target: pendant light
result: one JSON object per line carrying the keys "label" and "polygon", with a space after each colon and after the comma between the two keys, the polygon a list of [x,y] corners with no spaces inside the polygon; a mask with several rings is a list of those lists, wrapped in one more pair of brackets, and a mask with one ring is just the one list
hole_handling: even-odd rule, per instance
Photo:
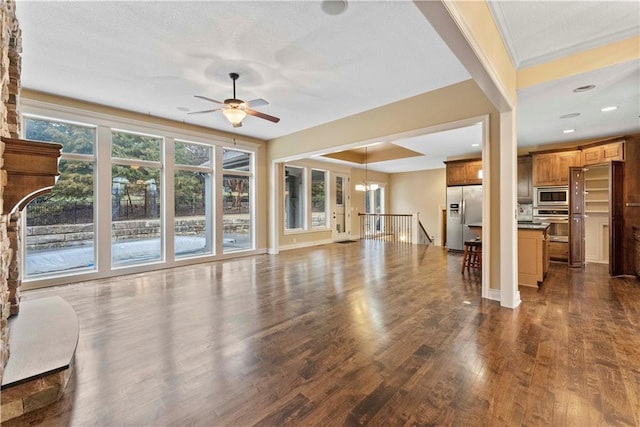
{"label": "pendant light", "polygon": [[372,190],[374,191],[378,189],[379,185],[374,183],[369,185],[368,180],[368,147],[365,147],[365,179],[364,181],[360,183],[355,185],[355,190],[358,191],[368,191]]}

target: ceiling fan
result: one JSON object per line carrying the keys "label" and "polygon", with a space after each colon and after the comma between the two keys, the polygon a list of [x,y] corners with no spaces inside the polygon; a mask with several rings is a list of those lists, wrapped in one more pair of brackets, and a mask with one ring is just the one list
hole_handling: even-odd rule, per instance
{"label": "ceiling fan", "polygon": [[209,101],[223,106],[218,108],[187,113],[190,114],[200,114],[221,111],[234,127],[241,127],[243,121],[247,114],[276,123],[281,119],[251,109],[250,107],[263,106],[269,103],[265,100],[261,98],[246,102],[236,98],[236,81],[239,77],[239,73],[230,73],[229,76],[233,82],[233,98],[226,99],[222,102],[200,95],[195,95],[195,97]]}

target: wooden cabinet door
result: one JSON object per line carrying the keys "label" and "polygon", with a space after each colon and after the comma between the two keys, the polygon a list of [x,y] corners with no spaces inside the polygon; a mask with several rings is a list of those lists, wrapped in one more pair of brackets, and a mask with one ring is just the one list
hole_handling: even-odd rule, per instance
{"label": "wooden cabinet door", "polygon": [[624,238],[624,205],[623,201],[624,195],[623,191],[624,173],[624,163],[620,161],[612,161],[609,171],[610,194],[609,221],[609,272],[612,277],[624,274],[624,256],[623,252]]}
{"label": "wooden cabinet door", "polygon": [[519,203],[532,203],[533,199],[532,170],[532,160],[530,156],[518,157],[517,174],[518,179],[517,184],[517,195]]}
{"label": "wooden cabinet door", "polygon": [[604,162],[613,161],[619,160],[620,161],[624,160],[624,142],[620,142],[616,143],[613,143],[602,146],[602,159]]}
{"label": "wooden cabinet door", "polygon": [[554,158],[555,154],[539,154],[532,157],[532,169],[533,187],[555,185],[554,176],[555,178],[555,162]]}
{"label": "wooden cabinet door", "polygon": [[583,267],[585,264],[585,226],[584,222],[585,216],[585,181],[583,168],[579,167],[571,167],[568,172],[570,176],[569,185],[569,267]]}
{"label": "wooden cabinet door", "polygon": [[480,172],[482,169],[482,160],[478,161],[471,161],[466,164],[466,184],[482,184],[482,179],[480,176]]}
{"label": "wooden cabinet door", "polygon": [[445,162],[446,166],[447,186],[453,186],[477,184],[482,184],[482,178],[479,177],[479,173],[482,168],[482,160],[465,160],[463,161],[453,161]]}
{"label": "wooden cabinet door", "polygon": [[466,168],[466,163],[462,162],[457,162],[453,163],[447,163],[446,166],[447,186],[466,185],[466,176],[467,175]]}
{"label": "wooden cabinet door", "polygon": [[566,152],[561,152],[556,154],[556,167],[554,180],[555,184],[554,185],[569,185],[569,168],[582,166],[582,157],[580,151],[568,151]]}
{"label": "wooden cabinet door", "polygon": [[586,165],[592,165],[604,162],[603,161],[602,156],[603,152],[601,146],[596,146],[598,147],[594,147],[583,149],[583,163],[586,167]]}

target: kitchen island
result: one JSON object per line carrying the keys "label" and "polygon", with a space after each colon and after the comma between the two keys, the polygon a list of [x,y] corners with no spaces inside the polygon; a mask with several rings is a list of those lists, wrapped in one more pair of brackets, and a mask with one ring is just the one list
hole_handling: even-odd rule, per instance
{"label": "kitchen island", "polygon": [[[518,222],[518,284],[523,286],[538,287],[543,280],[549,268],[549,263],[550,259],[549,252],[549,223],[531,222]],[[475,232],[480,238],[482,226],[481,223],[468,224],[469,229]]]}
{"label": "kitchen island", "polygon": [[543,280],[549,267],[549,238],[548,231],[551,224],[548,223],[518,222],[518,284],[524,286],[538,287]]}

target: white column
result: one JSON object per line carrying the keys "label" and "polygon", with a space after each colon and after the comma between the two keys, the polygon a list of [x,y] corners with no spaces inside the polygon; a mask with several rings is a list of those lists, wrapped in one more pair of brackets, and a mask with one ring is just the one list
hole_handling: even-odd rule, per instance
{"label": "white column", "polygon": [[515,308],[521,303],[517,282],[518,270],[517,221],[517,149],[516,124],[516,115],[515,111],[500,113],[500,142],[499,146],[500,168],[500,190],[499,201],[500,235],[499,239],[500,261],[499,275],[500,279],[500,301],[502,307]]}

